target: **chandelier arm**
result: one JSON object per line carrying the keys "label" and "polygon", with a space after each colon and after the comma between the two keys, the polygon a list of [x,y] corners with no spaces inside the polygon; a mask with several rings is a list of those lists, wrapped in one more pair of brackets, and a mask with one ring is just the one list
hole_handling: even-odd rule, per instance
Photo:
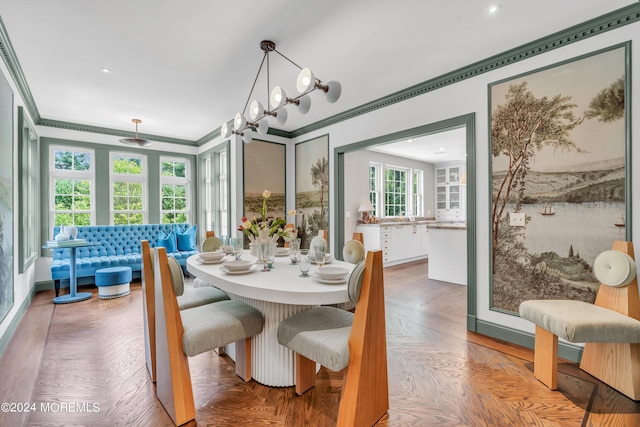
{"label": "chandelier arm", "polygon": [[302,70],[303,68],[283,54],[276,49],[274,47],[273,51],[277,53],[281,56],[299,69]]}
{"label": "chandelier arm", "polygon": [[262,68],[264,64],[265,59],[267,56],[267,52],[265,52],[259,68],[253,83],[251,90],[249,94],[242,112],[243,116],[245,114],[247,107],[251,99],[252,94],[256,84]]}

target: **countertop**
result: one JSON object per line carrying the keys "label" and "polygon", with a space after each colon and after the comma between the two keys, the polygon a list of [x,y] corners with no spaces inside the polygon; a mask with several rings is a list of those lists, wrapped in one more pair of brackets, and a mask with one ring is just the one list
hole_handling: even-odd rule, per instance
{"label": "countertop", "polygon": [[428,228],[433,229],[441,229],[466,230],[466,222],[443,221],[439,221],[434,219],[429,219],[427,220],[403,221],[397,221],[393,220],[387,221],[381,221],[377,223],[369,224],[356,224],[359,226],[373,227],[388,226],[408,226],[422,224],[427,224]]}

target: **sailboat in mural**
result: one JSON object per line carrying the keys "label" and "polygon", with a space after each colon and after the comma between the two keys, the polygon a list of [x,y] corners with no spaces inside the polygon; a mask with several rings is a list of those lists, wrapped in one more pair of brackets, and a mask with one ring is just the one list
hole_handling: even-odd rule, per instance
{"label": "sailboat in mural", "polygon": [[539,211],[539,215],[540,214],[544,216],[548,216],[555,215],[556,212],[554,211],[552,206],[550,204],[546,203],[543,208],[542,211]]}
{"label": "sailboat in mural", "polygon": [[620,215],[615,223],[614,223],[616,227],[625,227],[626,223],[625,222],[625,218],[623,213],[622,215]]}

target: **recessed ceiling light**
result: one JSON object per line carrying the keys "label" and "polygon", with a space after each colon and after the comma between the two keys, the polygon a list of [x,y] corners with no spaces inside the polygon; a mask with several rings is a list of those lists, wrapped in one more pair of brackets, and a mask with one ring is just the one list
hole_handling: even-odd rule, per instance
{"label": "recessed ceiling light", "polygon": [[489,14],[491,15],[495,15],[496,14],[500,11],[502,6],[499,4],[493,4],[495,5],[491,5],[488,9]]}
{"label": "recessed ceiling light", "polygon": [[102,72],[106,74],[112,73],[111,72],[111,70],[107,68],[103,67],[102,68],[98,69]]}

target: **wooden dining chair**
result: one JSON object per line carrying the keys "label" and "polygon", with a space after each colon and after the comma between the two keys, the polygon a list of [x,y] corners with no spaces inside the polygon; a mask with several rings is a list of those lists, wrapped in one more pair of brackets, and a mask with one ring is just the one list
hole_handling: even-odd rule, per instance
{"label": "wooden dining chair", "polygon": [[238,301],[224,300],[180,311],[173,286],[169,261],[164,247],[159,247],[155,252],[154,272],[155,282],[157,378],[156,387],[157,396],[176,426],[181,425],[195,419],[195,406],[189,369],[188,358],[234,342],[236,346],[236,374],[246,381],[251,380],[251,337],[261,332],[264,325],[264,317],[257,309]]}
{"label": "wooden dining chair", "polygon": [[363,233],[359,232],[354,232],[352,238],[352,240],[356,240],[364,244],[364,240]]}
{"label": "wooden dining chair", "polygon": [[[156,336],[155,321],[156,309],[155,304],[154,269],[153,262],[155,250],[151,248],[148,240],[141,240],[142,254],[142,279],[143,297],[144,331],[146,362],[152,381],[156,383]],[[185,289],[182,269],[174,258],[170,258],[172,275],[172,284],[177,297],[178,306],[180,310],[186,309],[218,301],[230,299],[224,291],[212,286],[205,286],[197,288],[189,288]]]}
{"label": "wooden dining chair", "polygon": [[355,267],[349,279],[348,292],[350,300],[356,303],[355,313],[328,306],[317,307],[291,316],[280,323],[277,332],[278,342],[295,352],[296,393],[300,395],[315,385],[317,362],[334,371],[346,370],[338,413],[337,426],[373,426],[389,409],[383,269],[382,264],[382,251],[369,251],[366,259]]}
{"label": "wooden dining chair", "polygon": [[210,237],[215,237],[215,232],[212,230],[207,230],[205,234],[205,238]]}

